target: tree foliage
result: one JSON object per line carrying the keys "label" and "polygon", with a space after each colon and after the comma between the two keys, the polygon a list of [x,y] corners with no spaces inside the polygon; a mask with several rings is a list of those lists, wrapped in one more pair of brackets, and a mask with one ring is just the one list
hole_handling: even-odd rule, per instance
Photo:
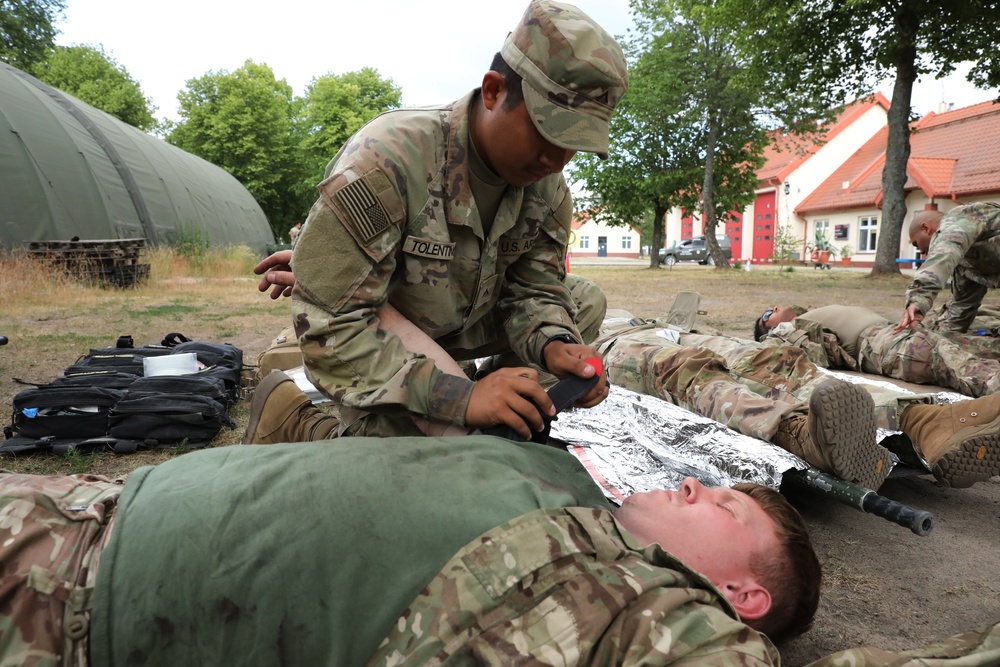
{"label": "tree foliage", "polygon": [[44,61],[49,50],[53,48],[55,37],[58,32],[54,26],[65,10],[65,0],[0,0],[0,59],[24,71],[30,71],[35,64]]}
{"label": "tree foliage", "polygon": [[624,45],[630,60],[630,88],[611,120],[611,153],[605,162],[593,156],[581,156],[573,170],[573,180],[584,181],[589,194],[584,200],[595,209],[595,217],[616,224],[637,223],[644,211],[653,210],[654,220],[650,266],[658,266],[657,251],[663,244],[663,221],[665,213],[675,207],[702,212],[707,240],[719,267],[729,267],[715,240],[716,223],[732,210],[741,210],[753,200],[757,169],[766,143],[765,124],[757,115],[760,81],[744,68],[732,46],[732,32],[710,20],[713,7],[682,0],[632,0],[638,30]]}
{"label": "tree foliage", "polygon": [[269,66],[247,60],[242,67],[232,72],[221,70],[186,81],[186,89],[178,94],[180,122],[169,134],[166,140],[182,149],[199,156],[227,170],[251,192],[273,225],[301,212],[295,209],[290,187],[299,180],[293,141],[294,108],[292,90],[285,80],[277,80]]}
{"label": "tree foliage", "polygon": [[68,47],[57,46],[49,54],[46,60],[33,66],[31,73],[49,85],[71,94],[92,106],[144,131],[153,130],[157,125],[153,114],[156,109],[149,98],[144,95],[138,82],[133,79],[127,70],[104,52],[103,48],[86,45],[77,45]]}
{"label": "tree foliage", "polygon": [[297,194],[310,203],[316,196],[316,186],[322,179],[326,165],[336,154],[344,143],[365,124],[384,111],[400,107],[402,94],[400,88],[390,79],[383,79],[375,69],[366,67],[358,71],[338,75],[331,73],[313,79],[307,89],[297,121],[301,137],[301,148],[304,178],[298,185]]}
{"label": "tree foliage", "polygon": [[995,0],[971,0],[964,2],[938,0],[721,0],[729,24],[745,26],[740,35],[740,48],[755,65],[771,73],[771,89],[776,97],[791,99],[806,97],[821,100],[830,108],[871,93],[875,83],[892,75],[895,79],[888,122],[889,130],[885,165],[883,171],[883,212],[873,273],[899,273],[895,261],[906,211],[904,189],[909,151],[910,106],[913,83],[922,74],[947,75],[960,62],[973,61],[970,81],[982,87],[1000,85],[1000,53],[996,48],[996,36],[1000,28],[1000,17]]}

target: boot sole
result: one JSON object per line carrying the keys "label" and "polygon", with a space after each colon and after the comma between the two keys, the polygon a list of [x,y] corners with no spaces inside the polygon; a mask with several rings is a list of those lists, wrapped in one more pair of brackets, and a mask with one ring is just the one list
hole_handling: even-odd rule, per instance
{"label": "boot sole", "polygon": [[838,380],[829,380],[817,387],[810,399],[810,430],[817,444],[829,461],[834,474],[848,481],[857,483],[868,489],[877,490],[891,471],[891,458],[888,450],[878,444],[873,400],[867,392],[853,384]]}
{"label": "boot sole", "polygon": [[[971,433],[967,434],[957,447],[943,456],[932,468],[933,475],[943,485],[955,488],[966,488],[978,482],[988,480],[994,476],[1000,475],[1000,417],[989,424],[968,429]],[[955,437],[961,436],[961,431]]]}
{"label": "boot sole", "polygon": [[241,444],[254,444],[254,440],[264,405],[274,389],[284,382],[293,380],[287,374],[279,370],[272,370],[258,385],[254,392],[251,402],[249,422]]}

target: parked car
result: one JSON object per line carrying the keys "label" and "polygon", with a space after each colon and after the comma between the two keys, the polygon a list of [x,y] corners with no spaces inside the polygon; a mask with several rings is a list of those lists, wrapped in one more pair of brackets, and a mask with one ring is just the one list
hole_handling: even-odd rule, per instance
{"label": "parked car", "polygon": [[[711,257],[704,235],[699,235],[682,241],[674,247],[660,249],[659,254],[660,263],[671,266],[680,261],[696,261],[701,264],[714,265],[716,261]],[[731,244],[729,236],[716,236],[717,241],[727,260],[732,260]]]}

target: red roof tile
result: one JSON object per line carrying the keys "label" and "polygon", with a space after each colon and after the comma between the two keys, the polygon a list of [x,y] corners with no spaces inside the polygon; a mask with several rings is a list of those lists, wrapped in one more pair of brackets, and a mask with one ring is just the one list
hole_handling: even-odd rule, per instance
{"label": "red roof tile", "polygon": [[[940,114],[930,113],[912,126],[910,158],[907,171],[909,177],[905,187],[909,191],[919,189],[932,198],[953,197],[958,198],[974,194],[1000,192],[1000,168],[996,157],[1000,152],[1000,105],[988,102]],[[887,128],[882,130],[846,161],[796,208],[797,214],[877,206],[881,201],[881,182],[888,132]],[[842,187],[845,181],[849,183],[847,188]]]}
{"label": "red roof tile", "polygon": [[812,135],[803,136],[782,134],[778,132],[772,133],[772,140],[764,153],[765,163],[757,172],[758,183],[780,184],[799,166],[821,148],[823,144],[830,141],[871,108],[878,105],[888,110],[889,101],[882,93],[878,92],[871,97],[859,100],[845,107],[837,117],[829,125],[825,132],[820,131]]}

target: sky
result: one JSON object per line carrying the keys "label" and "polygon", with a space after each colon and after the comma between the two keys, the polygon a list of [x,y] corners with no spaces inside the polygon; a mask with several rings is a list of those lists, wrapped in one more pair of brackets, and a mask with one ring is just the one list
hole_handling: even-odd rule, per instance
{"label": "sky", "polygon": [[[178,120],[176,94],[185,88],[185,82],[211,71],[236,70],[248,59],[269,65],[278,79],[285,79],[296,95],[302,95],[312,78],[329,73],[341,74],[370,66],[401,87],[405,106],[417,106],[452,101],[478,85],[494,54],[526,8],[526,0],[282,0],[278,2],[237,2],[233,0],[173,0],[164,3],[147,0],[67,0],[65,19],[56,26],[61,30],[56,43],[102,45],[104,50],[128,70],[157,108],[155,116]],[[945,79],[920,81],[914,88],[912,107],[920,115],[937,110],[942,99],[958,108],[996,98],[999,92],[977,90],[958,73]],[[622,35],[632,26],[627,0],[578,0],[576,4],[614,35]],[[891,80],[878,88],[891,98]]]}

